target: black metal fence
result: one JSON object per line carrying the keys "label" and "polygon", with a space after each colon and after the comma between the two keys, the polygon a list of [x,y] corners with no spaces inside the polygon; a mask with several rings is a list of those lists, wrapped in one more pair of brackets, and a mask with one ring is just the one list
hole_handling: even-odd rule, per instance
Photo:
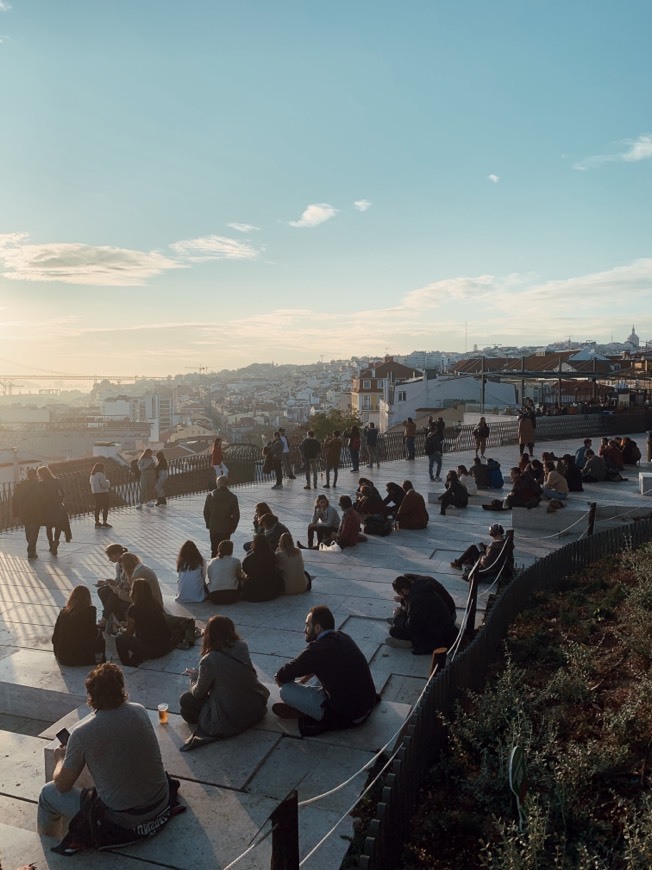
{"label": "black metal fence", "polygon": [[456,700],[466,691],[478,691],[482,688],[488,669],[509,626],[520,612],[526,608],[533,594],[555,588],[563,578],[606,556],[639,546],[652,540],[652,517],[621,528],[608,530],[572,543],[540,560],[520,573],[503,591],[472,642],[443,669],[433,674],[420,700],[407,721],[396,756],[384,783],[374,819],[370,822],[360,865],[365,870],[391,870],[399,865],[401,850],[410,833],[410,821],[419,787],[429,768],[445,749],[445,739],[438,714],[450,717]]}
{"label": "black metal fence", "polygon": [[[536,434],[539,441],[636,433],[652,428],[652,411],[647,408],[635,411],[616,414],[574,415],[538,418]],[[216,481],[209,454],[171,460],[165,488],[168,499],[210,490]],[[228,446],[224,452],[224,462],[228,466],[230,486],[254,485],[271,482],[273,475],[264,474],[261,448],[246,443]],[[69,516],[73,517],[93,512],[94,506],[87,472],[64,472],[59,475]],[[139,482],[126,466],[122,471],[111,475],[110,508],[138,505],[140,498]],[[459,452],[473,453],[475,446],[471,425],[446,428],[444,435],[444,449],[446,453]],[[381,463],[407,458],[401,433],[390,433],[380,436],[378,444],[378,453]],[[518,443],[517,422],[510,420],[491,424],[487,444],[488,448]],[[19,524],[12,512],[13,483],[2,483],[0,487],[0,530],[14,528]],[[297,445],[291,445],[289,464],[297,476],[301,475],[304,464]],[[417,454],[424,454],[425,433],[422,429],[416,436]],[[350,467],[351,459],[348,447],[344,445],[341,456],[341,467]],[[368,461],[368,455],[364,442],[360,452],[361,467]]]}

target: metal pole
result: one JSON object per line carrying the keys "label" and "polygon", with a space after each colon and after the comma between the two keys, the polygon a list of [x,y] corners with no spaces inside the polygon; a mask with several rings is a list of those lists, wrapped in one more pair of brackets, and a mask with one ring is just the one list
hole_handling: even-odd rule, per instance
{"label": "metal pole", "polygon": [[273,828],[272,841],[271,870],[299,870],[298,800],[298,794],[296,790],[292,790],[273,812],[270,816]]}
{"label": "metal pole", "polygon": [[587,531],[587,536],[592,536],[594,531],[595,519],[597,504],[596,502],[590,502],[589,505],[589,513]]}

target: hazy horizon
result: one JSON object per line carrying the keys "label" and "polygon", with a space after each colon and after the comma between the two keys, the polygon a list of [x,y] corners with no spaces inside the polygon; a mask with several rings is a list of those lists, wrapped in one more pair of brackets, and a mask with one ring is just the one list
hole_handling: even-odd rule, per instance
{"label": "hazy horizon", "polygon": [[297,0],[276,4],[255,0],[234,5],[218,0],[90,4],[85,0],[0,0],[0,65],[5,83],[0,164],[2,176],[0,219],[0,369],[11,374],[53,372],[164,377],[171,370],[239,368],[263,360],[297,364],[440,347],[459,352],[489,345],[541,345],[570,336],[577,341],[624,341],[634,323],[642,344],[652,336],[652,261],[649,207],[652,174],[651,65],[647,62],[650,4],[635,0],[623,7],[592,2],[525,4],[518,0],[391,4],[386,0],[310,4]]}

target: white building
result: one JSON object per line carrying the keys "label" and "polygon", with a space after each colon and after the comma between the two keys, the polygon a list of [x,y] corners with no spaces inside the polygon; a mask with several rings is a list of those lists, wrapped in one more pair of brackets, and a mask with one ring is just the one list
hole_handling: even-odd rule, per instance
{"label": "white building", "polygon": [[[482,396],[481,379],[473,376],[440,376],[428,379],[416,379],[397,384],[389,397],[390,401],[381,400],[379,409],[380,415],[380,429],[383,431],[405,420],[408,416],[417,417],[417,409],[435,409],[459,403],[480,404]],[[516,390],[513,384],[485,380],[484,404],[486,408],[499,410],[516,405]]]}

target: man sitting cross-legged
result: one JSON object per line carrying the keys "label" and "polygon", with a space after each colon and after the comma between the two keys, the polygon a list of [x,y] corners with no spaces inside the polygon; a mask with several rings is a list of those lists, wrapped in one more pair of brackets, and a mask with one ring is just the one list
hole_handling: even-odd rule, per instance
{"label": "man sitting cross-legged", "polygon": [[[275,676],[283,703],[273,705],[272,711],[281,718],[297,718],[300,732],[304,736],[312,736],[326,731],[352,727],[364,723],[379,700],[366,658],[350,636],[336,629],[333,614],[324,604],[311,608],[307,615],[304,630],[307,648],[290,662],[279,669]],[[314,675],[321,685],[306,685]]]}

